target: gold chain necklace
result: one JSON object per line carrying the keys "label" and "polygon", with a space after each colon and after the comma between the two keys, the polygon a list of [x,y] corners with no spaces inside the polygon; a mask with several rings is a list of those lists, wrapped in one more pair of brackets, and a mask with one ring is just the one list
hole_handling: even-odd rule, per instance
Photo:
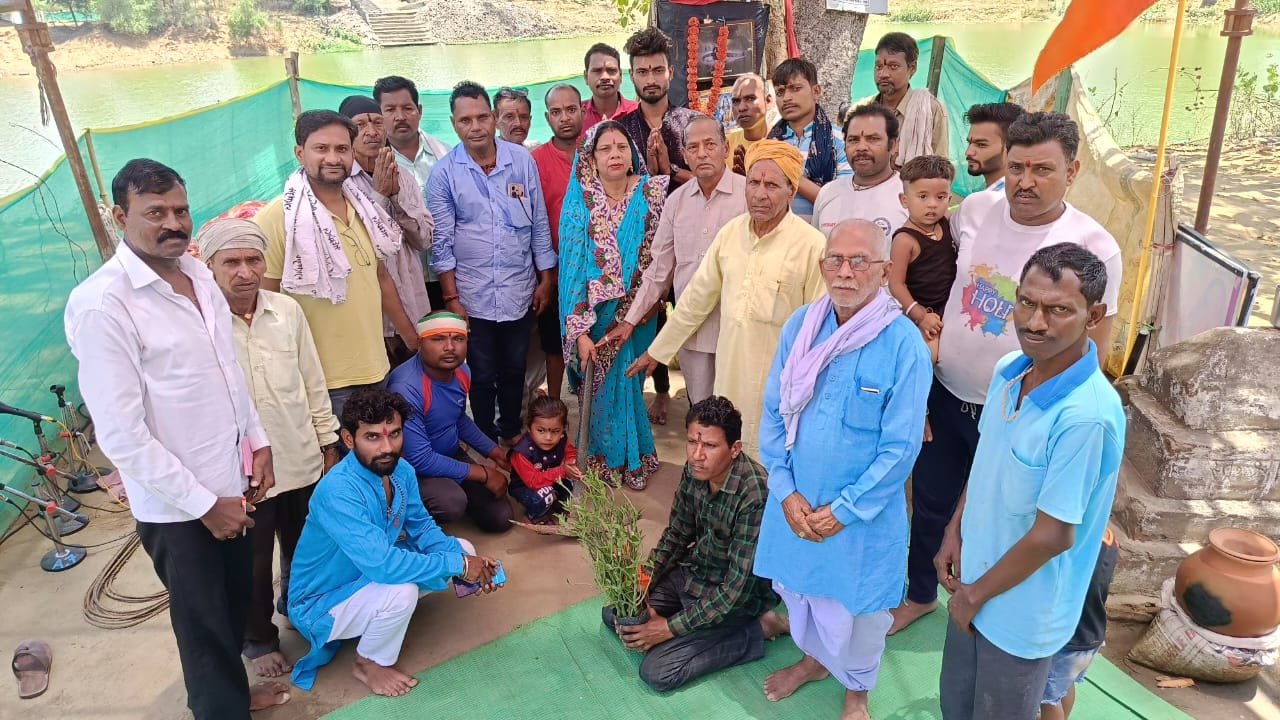
{"label": "gold chain necklace", "polygon": [[1009,395],[1013,386],[1021,382],[1033,369],[1033,365],[1029,365],[1027,369],[1015,377],[1006,382],[1002,391],[1001,406],[1002,417],[1007,422],[1011,422],[1017,418],[1021,410],[1021,404],[1015,401],[1015,408],[1011,414],[1008,409]]}

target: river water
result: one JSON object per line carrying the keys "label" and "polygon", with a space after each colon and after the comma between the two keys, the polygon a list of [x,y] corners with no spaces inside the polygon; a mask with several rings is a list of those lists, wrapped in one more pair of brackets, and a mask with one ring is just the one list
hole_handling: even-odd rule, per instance
{"label": "river water", "polygon": [[[414,79],[421,88],[447,88],[465,77],[490,86],[523,84],[580,73],[583,52],[600,39],[620,47],[626,35],[613,36],[529,41],[478,45],[401,47],[302,57],[301,70],[305,77],[324,82],[364,85],[385,74],[400,74]],[[280,57],[235,59],[148,68],[69,72],[59,75],[63,92],[75,127],[111,127],[157,119],[225,100],[282,79],[284,70]],[[1118,38],[1076,65],[1087,85],[1095,88],[1095,104],[1115,109],[1108,123],[1120,144],[1155,142],[1173,28],[1165,24],[1136,24]],[[999,87],[1009,87],[1026,78],[1053,27],[1052,23],[890,25],[873,21],[867,32],[868,44],[886,30],[903,30],[919,38],[939,34],[952,37],[961,56]],[[53,127],[41,128],[34,77],[0,77],[0,106],[9,109],[0,125],[0,197],[32,182],[62,153]],[[1192,75],[1199,73],[1204,90],[1216,89],[1225,45],[1217,27],[1195,26],[1185,30],[1179,65]],[[1174,142],[1206,138],[1214,95],[1202,95],[1203,109],[1187,110],[1197,99],[1194,79],[1188,76],[1179,78],[1172,129]],[[1280,60],[1280,31],[1263,28],[1243,42],[1241,68],[1257,72]],[[1105,103],[1120,90],[1118,103]]]}

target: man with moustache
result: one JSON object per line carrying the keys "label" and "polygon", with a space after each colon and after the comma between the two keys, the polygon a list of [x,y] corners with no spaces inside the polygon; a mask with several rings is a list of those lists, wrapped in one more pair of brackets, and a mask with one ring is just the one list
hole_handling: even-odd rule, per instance
{"label": "man with moustache", "polygon": [[1018,342],[1011,320],[1018,304],[1016,290],[1022,267],[1038,249],[1063,242],[1075,243],[1094,253],[1106,265],[1103,317],[1088,327],[1099,364],[1105,361],[1124,265],[1118,245],[1107,230],[1064,199],[1079,170],[1077,123],[1062,113],[1027,113],[1011,124],[1007,134],[1006,196],[982,212],[971,215],[957,231],[957,274],[946,303],[934,384],[930,394],[925,442],[912,473],[912,523],[906,600],[895,612],[894,633],[937,608],[937,574],[932,563],[966,484],[977,449],[988,385],[1000,359],[1017,348]]}
{"label": "man with moustache", "polygon": [[113,257],[71,292],[63,318],[67,340],[78,362],[80,389],[95,418],[97,440],[104,454],[120,472],[140,540],[169,596],[170,617],[187,693],[187,705],[196,720],[248,720],[251,711],[289,701],[286,686],[273,681],[250,688],[240,656],[252,589],[253,543],[246,533],[255,523],[249,515],[274,485],[272,451],[237,360],[228,305],[207,267],[187,254],[192,224],[184,181],[174,170],[149,158],[127,161],[112,181],[113,215],[124,236]]}
{"label": "man with moustache", "polygon": [[[577,88],[566,82],[549,88],[544,101],[546,107],[545,118],[553,133],[551,140],[532,150],[530,154],[536,164],[544,198],[553,250],[559,253],[559,226],[562,207],[569,182],[578,141],[583,131],[584,124],[580,94]],[[556,284],[552,283],[551,301],[536,320],[540,349],[545,356],[547,394],[557,400],[560,396],[565,370],[560,331],[559,302]],[[526,398],[529,390],[526,386]]]}
{"label": "man with moustache", "polygon": [[531,113],[532,107],[526,89],[503,87],[494,95],[494,109],[496,116],[496,122],[500,139],[530,148],[537,144],[528,140],[532,119]]}
{"label": "man with moustache", "polygon": [[597,43],[589,48],[584,58],[584,80],[592,94],[591,98],[581,104],[584,118],[582,133],[604,120],[615,119],[638,108],[638,102],[627,99],[621,92],[621,81],[620,54],[615,48],[604,43]]}
{"label": "man with moustache", "polygon": [[[373,89],[373,97],[383,114],[388,143],[394,151],[396,163],[412,173],[420,193],[425,196],[426,185],[433,167],[450,150],[447,145],[420,129],[422,110],[416,85],[409,79],[399,76],[388,76],[376,80]],[[422,253],[422,263],[427,282],[428,296],[432,307],[443,307],[442,294],[437,276],[430,268],[431,252],[429,248]],[[410,320],[418,316],[410,315]]]}
{"label": "man with moustache", "polygon": [[757,445],[765,379],[768,375],[770,355],[786,321],[796,308],[821,296],[824,291],[819,263],[826,242],[821,233],[790,211],[801,178],[804,157],[790,144],[774,140],[758,141],[747,155],[746,212],[732,219],[721,228],[681,296],[681,302],[647,350],[627,370],[628,376],[652,370],[659,362],[669,362],[718,307],[721,324],[717,339],[714,394],[732,398],[743,413],[743,443],[751,451]]}
{"label": "man with moustache", "polygon": [[629,55],[630,76],[640,102],[638,108],[617,118],[637,147],[643,150],[649,175],[671,175],[668,193],[693,177],[682,153],[685,142],[685,129],[689,122],[700,114],[688,108],[672,105],[669,101],[669,87],[672,76],[671,58],[672,48],[671,40],[657,28],[647,28],[631,36],[623,49]]}
{"label": "man with moustache", "polygon": [[[409,318],[420,317],[431,310],[420,254],[429,251],[434,227],[432,218],[426,207],[420,187],[410,170],[396,162],[393,149],[387,146],[384,117],[377,103],[367,97],[356,95],[345,98],[339,107],[339,113],[353,121],[358,133],[353,149],[352,178],[358,187],[375,199],[401,229],[402,248],[384,261],[395,286],[405,313]],[[384,319],[384,340],[391,366],[398,365],[412,354],[400,339],[391,323]]]}
{"label": "man with moustache", "polygon": [[748,149],[756,142],[767,137],[769,130],[779,117],[771,85],[758,74],[748,73],[738,77],[731,89],[733,114],[737,127],[727,133],[728,158],[734,173],[745,176],[745,156]]}
{"label": "man with moustache", "polygon": [[[273,451],[273,464],[277,481],[253,513],[253,589],[242,651],[260,677],[277,677],[292,669],[281,649],[273,614],[278,608],[283,615],[287,611],[292,561],[314,487],[321,475],[338,462],[338,422],[332,413],[321,363],[301,307],[288,296],[260,289],[265,265],[266,238],[251,220],[221,217],[205,224],[195,238],[199,251],[230,307],[236,354]],[[277,537],[280,557],[280,597],[277,603],[273,585]]]}
{"label": "man with moustache", "polygon": [[[1105,263],[1080,244],[1067,242],[1042,247],[1031,255],[1020,275],[1012,317],[1019,348],[999,359],[988,387],[970,479],[935,560],[936,578],[951,594],[940,684],[941,711],[946,720],[1006,719],[1035,720],[1054,656],[1072,637],[1078,624],[1108,522],[1124,448],[1126,418],[1119,397],[1100,368],[1099,352],[1091,336],[1108,311],[1103,299],[1111,280]],[[1017,152],[1010,157],[1011,166],[1023,162]]]}
{"label": "man with moustache", "polygon": [[712,396],[695,403],[686,416],[687,460],[673,503],[668,524],[650,556],[651,578],[647,600],[651,613],[647,624],[616,628],[628,648],[645,653],[638,674],[652,688],[660,692],[670,691],[717,670],[763,658],[765,642],[787,632],[787,619],[774,610],[779,600],[767,582],[751,573],[767,493],[765,469],[742,451],[742,416],[727,398]]}
{"label": "man with moustache", "polygon": [[883,105],[870,104],[858,106],[848,114],[844,127],[844,152],[855,173],[851,179],[837,179],[821,188],[815,203],[813,225],[828,235],[841,222],[852,219],[868,220],[882,229],[887,240],[899,228],[906,224],[908,215],[899,198],[903,186],[892,161],[898,148],[899,128],[897,119],[891,111]]}
{"label": "man with moustache", "polygon": [[356,127],[349,119],[327,109],[302,112],[295,124],[295,154],[301,167],[287,179],[283,194],[266,205],[253,219],[267,237],[266,266],[262,287],[273,292],[285,291],[302,306],[319,352],[334,412],[339,415],[347,398],[360,388],[381,385],[390,369],[382,332],[382,318],[387,316],[407,348],[416,350],[417,338],[384,260],[400,252],[402,232],[374,196],[359,186],[351,176]]}
{"label": "man with moustache", "polygon": [[[641,285],[624,320],[605,337],[620,346],[628,340],[633,332],[666,296],[673,283],[677,304],[720,230],[732,219],[742,214],[746,207],[746,178],[728,171],[725,162],[727,155],[723,129],[714,118],[702,116],[691,121],[686,130],[685,158],[691,165],[696,180],[677,189],[666,201],[651,248],[652,261],[645,270]],[[718,306],[677,352],[691,406],[712,395],[715,384],[716,346],[720,328]]]}
{"label": "man with moustache", "polygon": [[917,69],[919,50],[916,41],[909,34],[894,32],[883,36],[876,45],[874,73],[878,93],[863,102],[878,103],[890,108],[898,119],[901,130],[901,139],[895,164],[899,167],[918,155],[937,155],[949,158],[947,115],[945,108],[927,89],[911,88],[910,82]]}
{"label": "man with moustache", "polygon": [[787,607],[793,640],[805,654],[800,661],[767,677],[763,688],[767,698],[775,702],[792,695],[802,684],[832,676],[847,690],[841,720],[870,720],[867,695],[875,686],[892,609],[902,598],[908,531],[904,486],[921,443],[925,406],[932,374],[930,355],[917,328],[902,313],[885,288],[890,268],[889,242],[875,224],[860,219],[842,222],[832,230],[820,265],[828,294],[793,314],[783,330],[766,386],[760,439],[762,460],[769,474],[769,497],[761,527],[754,573],[772,580]]}
{"label": "man with moustache", "polygon": [[1009,126],[1024,113],[1024,109],[1014,103],[978,104],[970,107],[965,116],[971,127],[967,137],[966,162],[968,175],[975,177],[983,176],[986,190],[972,193],[962,201],[950,219],[954,229],[964,224],[967,215],[979,216],[1005,196],[1006,138]]}
{"label": "man with moustache", "polygon": [[537,167],[524,147],[496,140],[494,116],[487,91],[475,82],[463,81],[450,94],[452,124],[461,142],[437,165],[427,186],[427,203],[436,225],[433,267],[440,276],[446,310],[470,320],[469,355],[472,373],[471,410],[477,426],[490,439],[512,445],[522,431],[521,411],[527,356],[534,318],[549,306],[556,262]]}
{"label": "man with moustache", "polygon": [[422,595],[447,589],[450,580],[479,584],[486,594],[500,587],[493,583],[498,561],[477,555],[471,542],[446,535],[427,514],[419,494],[413,468],[401,458],[404,419],[412,412],[403,398],[388,390],[368,389],[355,394],[346,405],[341,420],[341,439],[351,452],[323,477],[316,489],[295,557],[289,617],[310,645],[310,651],[294,665],[292,681],[304,690],[312,689],[317,671],[332,660],[343,639],[359,638],[351,673],[376,695],[399,696],[410,692],[419,682],[396,665],[411,617]]}

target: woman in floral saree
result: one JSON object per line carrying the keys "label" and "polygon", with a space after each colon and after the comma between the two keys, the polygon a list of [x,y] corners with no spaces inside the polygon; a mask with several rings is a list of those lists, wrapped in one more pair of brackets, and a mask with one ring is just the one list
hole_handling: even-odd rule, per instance
{"label": "woman in floral saree", "polygon": [[[592,391],[593,398],[588,448],[578,450],[588,453],[590,466],[615,486],[620,482],[641,491],[658,465],[654,441],[643,397],[644,375],[628,379],[623,372],[647,348],[657,332],[653,317],[637,327],[629,340],[619,346],[602,342],[608,330],[625,317],[651,258],[650,248],[667,190],[668,176],[648,177],[640,154],[619,124],[607,120],[593,127],[582,139],[563,205],[560,228],[559,290],[564,355],[573,392]],[[587,358],[594,359],[594,372],[584,388],[583,375]]]}

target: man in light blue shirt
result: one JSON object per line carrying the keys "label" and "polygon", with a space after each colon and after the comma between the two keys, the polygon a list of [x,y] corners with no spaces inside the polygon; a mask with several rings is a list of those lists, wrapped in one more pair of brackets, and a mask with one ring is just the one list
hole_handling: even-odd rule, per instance
{"label": "man in light blue shirt", "polygon": [[479,85],[465,80],[454,88],[450,100],[453,126],[461,141],[434,167],[427,188],[427,204],[435,222],[432,268],[439,274],[445,309],[470,319],[469,363],[472,371],[471,410],[477,426],[490,438],[512,444],[521,432],[521,409],[526,359],[534,317],[549,305],[556,261],[536,163],[524,147],[495,140],[496,122],[488,93]]}
{"label": "man in light blue shirt", "polygon": [[804,684],[831,675],[847,689],[843,718],[868,719],[868,692],[875,686],[892,610],[903,599],[908,530],[904,485],[922,442],[926,402],[933,376],[929,353],[918,331],[884,289],[889,267],[888,241],[875,223],[850,219],[834,227],[819,265],[829,294],[795,312],[784,327],[765,389],[760,434],[760,457],[768,472],[768,495],[755,558],[755,574],[771,580],[787,606],[793,640],[805,655],[798,663],[768,676],[764,688],[767,699],[778,702]]}
{"label": "man in light blue shirt", "polygon": [[838,122],[832,123],[819,103],[822,93],[818,80],[816,65],[802,58],[794,58],[781,62],[771,77],[781,118],[770,131],[768,138],[781,140],[795,146],[806,159],[804,173],[792,204],[792,211],[807,222],[811,221],[814,210],[814,203],[821,187],[837,178],[852,178],[853,170],[844,152],[845,139]]}
{"label": "man in light blue shirt", "polygon": [[445,590],[452,579],[479,585],[485,594],[496,590],[497,560],[477,555],[470,541],[446,535],[429,516],[421,500],[413,467],[401,457],[404,419],[413,412],[405,400],[393,392],[375,388],[358,391],[345,403],[341,419],[341,439],[350,452],[319,481],[311,499],[309,512],[293,561],[288,613],[291,621],[310,646],[309,652],[295,664],[291,678],[300,689],[311,690],[318,670],[332,660],[343,640],[358,638],[352,673],[377,695],[404,696],[419,682],[396,665],[408,626],[420,596]]}
{"label": "man in light blue shirt", "polygon": [[996,367],[979,425],[980,435],[968,486],[935,561],[939,580],[952,595],[940,686],[944,720],[984,718],[1035,720],[1054,654],[1069,641],[1077,626],[1114,497],[1127,423],[1118,397],[1099,367],[1096,348],[1087,334],[1104,319],[1108,307],[1101,301],[1107,282],[1106,266],[1092,252],[1073,243],[1060,243],[1036,251],[1022,271],[1012,315],[1021,350],[1004,357]]}

